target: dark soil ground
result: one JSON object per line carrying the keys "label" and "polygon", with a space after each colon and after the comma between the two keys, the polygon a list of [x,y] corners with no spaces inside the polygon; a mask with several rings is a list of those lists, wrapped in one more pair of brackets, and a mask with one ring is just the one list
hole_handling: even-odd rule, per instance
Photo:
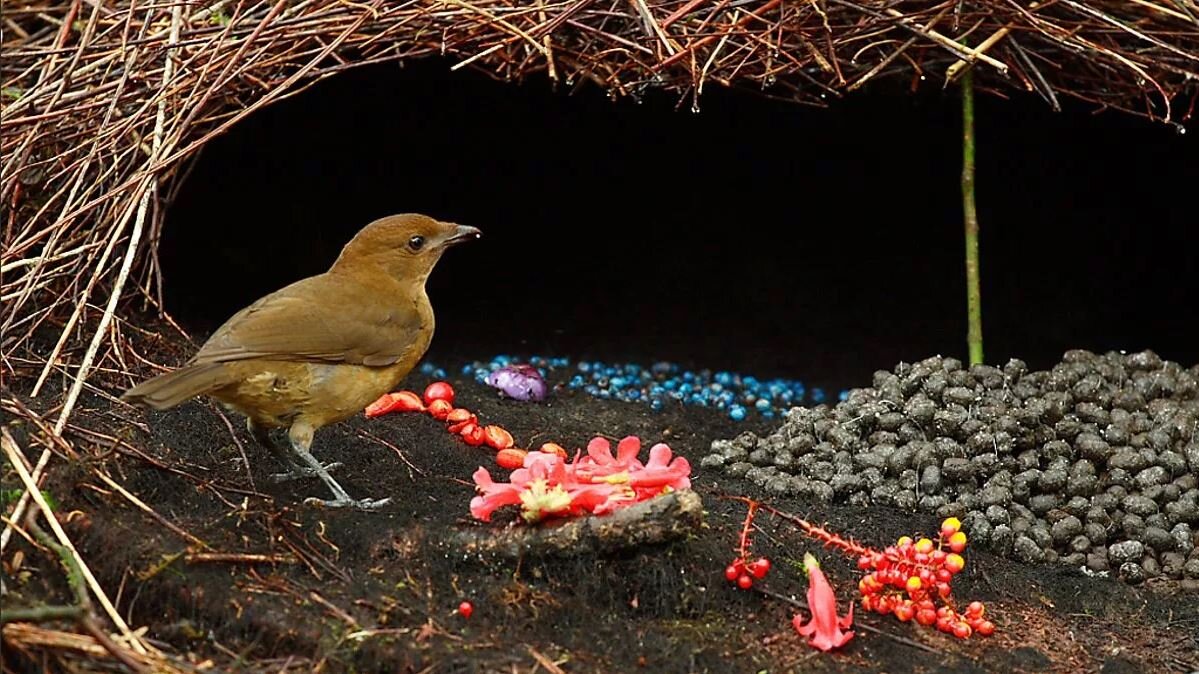
{"label": "dark soil ground", "polygon": [[[884,634],[861,631],[840,653],[824,654],[809,648],[789,624],[796,609],[773,597],[734,589],[722,576],[733,551],[746,506],[723,495],[756,495],[753,485],[700,469],[699,460],[713,441],[745,430],[768,431],[767,421],[735,423],[715,410],[678,406],[654,413],[647,407],[558,391],[542,404],[500,400],[491,389],[451,375],[460,404],[509,429],[522,447],[553,440],[573,450],[595,436],[639,435],[647,445],[661,440],[692,461],[694,487],[706,503],[705,526],[688,540],[608,556],[500,561],[465,558],[448,543],[448,531],[504,526],[510,515],[486,526],[469,518],[470,475],[481,464],[501,478],[489,450],[466,446],[428,416],[395,414],[371,420],[360,416],[317,433],[315,456],[346,463],[336,476],[353,496],[394,496],[394,502],[378,513],[317,510],[301,505],[304,496],[328,497],[317,479],[276,486],[265,479],[276,468],[269,454],[208,401],[193,401],[167,413],[143,412],[90,393],[83,398],[68,434],[82,458],[72,462],[56,458],[48,485],[69,534],[131,625],[148,627],[147,637],[184,661],[212,664],[208,671],[441,672],[1090,672],[1187,672],[1199,669],[1199,590],[1168,582],[1133,587],[1061,566],[1027,566],[968,549],[968,566],[955,583],[955,597],[985,601],[999,631],[994,636],[963,641],[891,618],[856,613],[857,624],[878,627]],[[762,588],[802,599],[807,585],[797,563],[807,550],[818,554],[843,603],[855,594],[858,575],[853,562],[804,538],[789,525],[762,514],[754,549],[775,562]],[[905,534],[935,530],[934,515],[777,499],[772,504],[878,546]],[[6,566],[7,606],[69,600],[59,567],[16,537],[14,545],[27,551],[22,569]],[[280,554],[293,561],[276,563],[189,562],[185,552]],[[5,643],[5,671],[39,671],[56,658]],[[158,514],[149,515],[95,477],[101,468]],[[7,422],[27,455],[40,453],[28,422]],[[51,393],[29,401],[22,376],[11,393],[37,411],[47,411]],[[188,349],[156,354],[158,362],[179,362]],[[454,613],[464,599],[476,608],[468,620]],[[405,386],[421,391],[429,378],[413,375]],[[492,353],[472,353],[462,360],[487,359]],[[98,384],[116,393],[121,381]]]}

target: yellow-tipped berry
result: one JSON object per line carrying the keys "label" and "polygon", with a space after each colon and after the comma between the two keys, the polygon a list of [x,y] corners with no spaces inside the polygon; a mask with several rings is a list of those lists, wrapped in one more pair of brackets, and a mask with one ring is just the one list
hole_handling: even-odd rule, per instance
{"label": "yellow-tipped berry", "polygon": [[953,552],[958,553],[962,552],[965,548],[967,544],[967,535],[963,531],[958,531],[949,537],[948,541],[949,547]]}

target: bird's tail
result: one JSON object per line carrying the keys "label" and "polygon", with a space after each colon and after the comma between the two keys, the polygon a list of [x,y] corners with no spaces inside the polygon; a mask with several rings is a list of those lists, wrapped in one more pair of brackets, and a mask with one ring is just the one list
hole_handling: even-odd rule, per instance
{"label": "bird's tail", "polygon": [[163,410],[173,407],[194,397],[211,391],[227,383],[223,363],[205,363],[186,366],[150,379],[127,390],[120,398],[125,401],[147,405],[158,410]]}

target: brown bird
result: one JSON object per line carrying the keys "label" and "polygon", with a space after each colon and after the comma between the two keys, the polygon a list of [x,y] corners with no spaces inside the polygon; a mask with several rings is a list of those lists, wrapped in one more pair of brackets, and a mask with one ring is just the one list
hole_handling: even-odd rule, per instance
{"label": "brown bird", "polygon": [[[329,271],[296,282],[255,302],[226,321],[184,366],[130,388],[121,398],[162,410],[205,394],[246,417],[248,431],[290,470],[272,477],[277,481],[318,476],[333,493],[333,500],[307,499],[331,507],[379,508],[391,500],[352,499],[327,470],[342,464],[321,465],[309,451],[316,429],[349,418],[398,384],[427,352],[434,330],[434,314],[425,290],[426,279],[448,246],[480,237],[477,228],[439,221],[420,214],[399,214],[379,219],[364,227],[343,249]],[[272,441],[270,428],[287,428],[291,452]]]}

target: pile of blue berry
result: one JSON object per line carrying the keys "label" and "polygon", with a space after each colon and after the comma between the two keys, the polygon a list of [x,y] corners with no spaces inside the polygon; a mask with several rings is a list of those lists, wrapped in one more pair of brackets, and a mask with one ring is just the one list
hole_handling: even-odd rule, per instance
{"label": "pile of blue berry", "polygon": [[[819,388],[807,389],[802,381],[777,378],[763,379],[732,372],[706,370],[688,371],[673,363],[658,362],[649,367],[631,363],[608,363],[536,356],[521,358],[500,354],[488,362],[477,361],[463,366],[462,373],[482,383],[493,370],[517,363],[531,363],[550,383],[602,399],[648,404],[654,411],[676,402],[726,411],[731,419],[741,421],[753,414],[771,420],[794,406],[817,405],[829,401],[825,391]],[[444,376],[444,371],[431,364],[424,364],[420,372],[430,376]]]}

